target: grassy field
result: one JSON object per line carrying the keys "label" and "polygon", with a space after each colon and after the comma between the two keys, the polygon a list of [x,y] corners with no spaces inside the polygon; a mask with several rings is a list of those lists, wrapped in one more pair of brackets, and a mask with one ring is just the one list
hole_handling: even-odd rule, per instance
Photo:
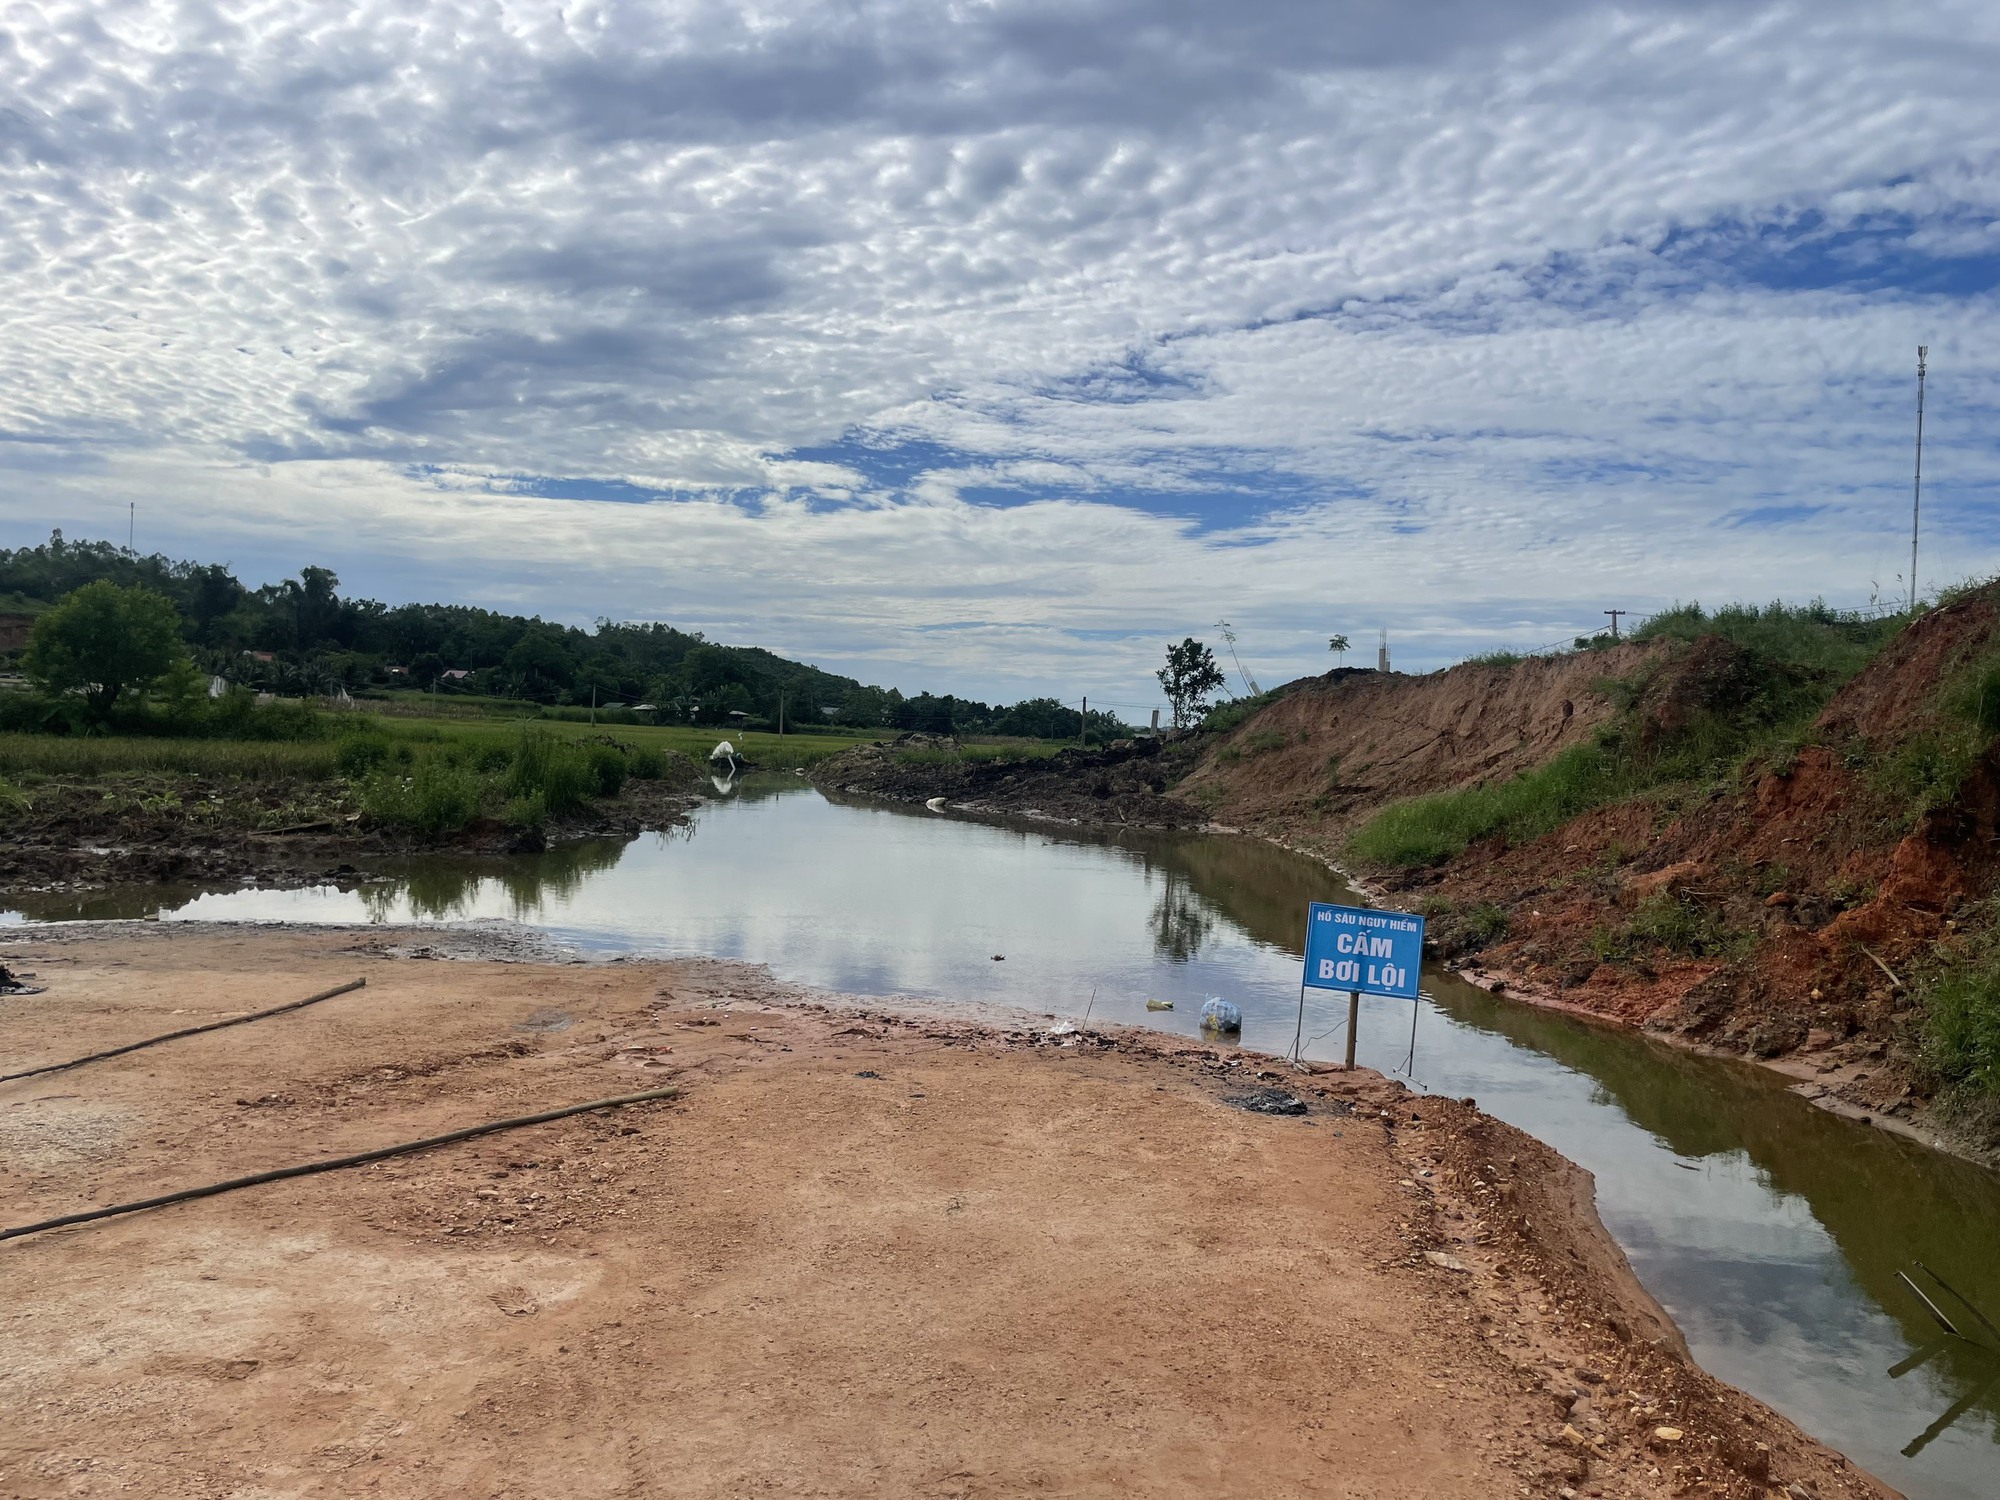
{"label": "grassy field", "polygon": [[[593,726],[565,721],[435,718],[359,713],[328,717],[326,737],[295,740],[250,740],[0,734],[0,774],[17,780],[50,776],[97,777],[127,773],[159,773],[260,778],[333,776],[342,744],[355,739],[381,740],[394,748],[457,745],[476,750],[492,746],[511,747],[530,729],[568,743],[610,739],[637,749],[681,753],[700,763],[728,734],[716,730],[678,726]],[[738,751],[759,766],[787,769],[807,766],[879,735],[857,731],[784,736],[754,732],[731,739]]]}

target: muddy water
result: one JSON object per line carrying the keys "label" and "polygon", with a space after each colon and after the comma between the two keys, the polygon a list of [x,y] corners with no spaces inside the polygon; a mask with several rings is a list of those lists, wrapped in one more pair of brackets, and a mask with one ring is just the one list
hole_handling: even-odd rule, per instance
{"label": "muddy water", "polygon": [[[25,916],[403,922],[493,917],[522,920],[593,953],[703,954],[764,962],[782,977],[849,992],[922,994],[1000,1002],[1050,1014],[1192,1031],[1202,998],[1219,993],[1245,1008],[1245,1045],[1282,1052],[1299,1026],[1298,982],[1305,903],[1345,895],[1337,879],[1313,863],[1251,841],[1197,836],[1106,835],[975,824],[880,807],[839,805],[788,784],[712,805],[676,834],[575,847],[502,865],[423,861],[374,881],[291,892],[133,892],[31,905]],[[2000,1321],[2000,1178],[1811,1108],[1757,1069],[1680,1053],[1645,1039],[1496,1000],[1444,974],[1432,974],[1426,1003],[1364,1002],[1359,1057],[1424,1089],[1463,1096],[1545,1140],[1596,1173],[1602,1217],[1706,1367],[1769,1402],[1915,1498],[2000,1494],[2000,1359],[1959,1343],[1897,1377],[1889,1372],[1929,1348],[1935,1327],[1895,1274],[1921,1260]],[[1311,994],[1303,1018],[1310,1056],[1339,1056],[1345,999]],[[1147,1011],[1147,998],[1173,1001],[1172,1012]]]}

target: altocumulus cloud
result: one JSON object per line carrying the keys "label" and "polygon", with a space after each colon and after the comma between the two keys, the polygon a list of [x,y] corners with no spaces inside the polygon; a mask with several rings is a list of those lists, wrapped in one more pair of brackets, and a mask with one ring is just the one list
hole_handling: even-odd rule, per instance
{"label": "altocumulus cloud", "polygon": [[1472,3],[1196,3],[310,4],[12,5],[0,15],[0,532],[26,542],[53,523],[106,535],[138,501],[145,545],[232,558],[253,576],[327,560],[363,590],[497,600],[565,617],[661,617],[911,686],[1146,699],[1159,641],[1229,614],[1268,680],[1321,666],[1326,633],[1390,626],[1409,666],[1567,637],[1607,605],[1821,592],[1845,604],[1900,587],[1913,345],[1933,346],[1930,585],[2000,566],[1996,283],[2000,285],[2000,15],[1989,5]]}

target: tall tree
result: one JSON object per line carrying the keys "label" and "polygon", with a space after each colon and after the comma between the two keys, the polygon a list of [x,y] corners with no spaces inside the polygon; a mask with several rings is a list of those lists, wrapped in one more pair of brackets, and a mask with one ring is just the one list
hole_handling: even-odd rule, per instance
{"label": "tall tree", "polygon": [[106,718],[120,697],[129,691],[143,691],[166,676],[184,654],[178,612],[168,596],[140,586],[123,587],[101,579],[78,588],[37,620],[21,665],[41,690],[54,694],[80,691],[95,717]]}
{"label": "tall tree", "polygon": [[1156,674],[1171,705],[1174,728],[1178,730],[1200,719],[1207,710],[1206,697],[1226,682],[1212,653],[1204,644],[1190,637],[1167,649],[1166,665]]}

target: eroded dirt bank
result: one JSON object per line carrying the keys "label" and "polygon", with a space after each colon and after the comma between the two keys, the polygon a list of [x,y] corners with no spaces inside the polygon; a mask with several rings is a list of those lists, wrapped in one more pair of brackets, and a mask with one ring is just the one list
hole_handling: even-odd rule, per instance
{"label": "eroded dirt bank", "polygon": [[[2,1072],[367,978],[367,988],[301,1012],[0,1088],[0,1219],[8,1224],[543,1107],[673,1083],[679,1098],[0,1245],[10,1296],[0,1307],[0,1492],[12,1495],[971,1495],[1054,1494],[1447,1496],[1887,1494],[1757,1403],[1694,1370],[1596,1222],[1584,1173],[1463,1102],[1415,1098],[1376,1076],[1282,1076],[1265,1059],[1142,1032],[1052,1034],[1043,1019],[852,1001],[793,990],[740,965],[529,963],[491,933],[170,928],[137,925],[8,933],[0,954],[46,990],[0,1001]],[[1305,1102],[1304,1115],[1258,1115],[1229,1101],[1274,1086]]]}
{"label": "eroded dirt bank", "polygon": [[1164,744],[1154,740],[1121,741],[1096,749],[1066,748],[1052,757],[1020,760],[963,758],[955,741],[947,737],[908,733],[892,743],[861,745],[819,763],[809,773],[813,784],[825,792],[920,805],[941,797],[952,811],[965,814],[998,813],[1082,824],[1150,828],[1199,828],[1211,821],[1205,809],[1167,791],[1198,763],[1202,743],[1191,739]]}

